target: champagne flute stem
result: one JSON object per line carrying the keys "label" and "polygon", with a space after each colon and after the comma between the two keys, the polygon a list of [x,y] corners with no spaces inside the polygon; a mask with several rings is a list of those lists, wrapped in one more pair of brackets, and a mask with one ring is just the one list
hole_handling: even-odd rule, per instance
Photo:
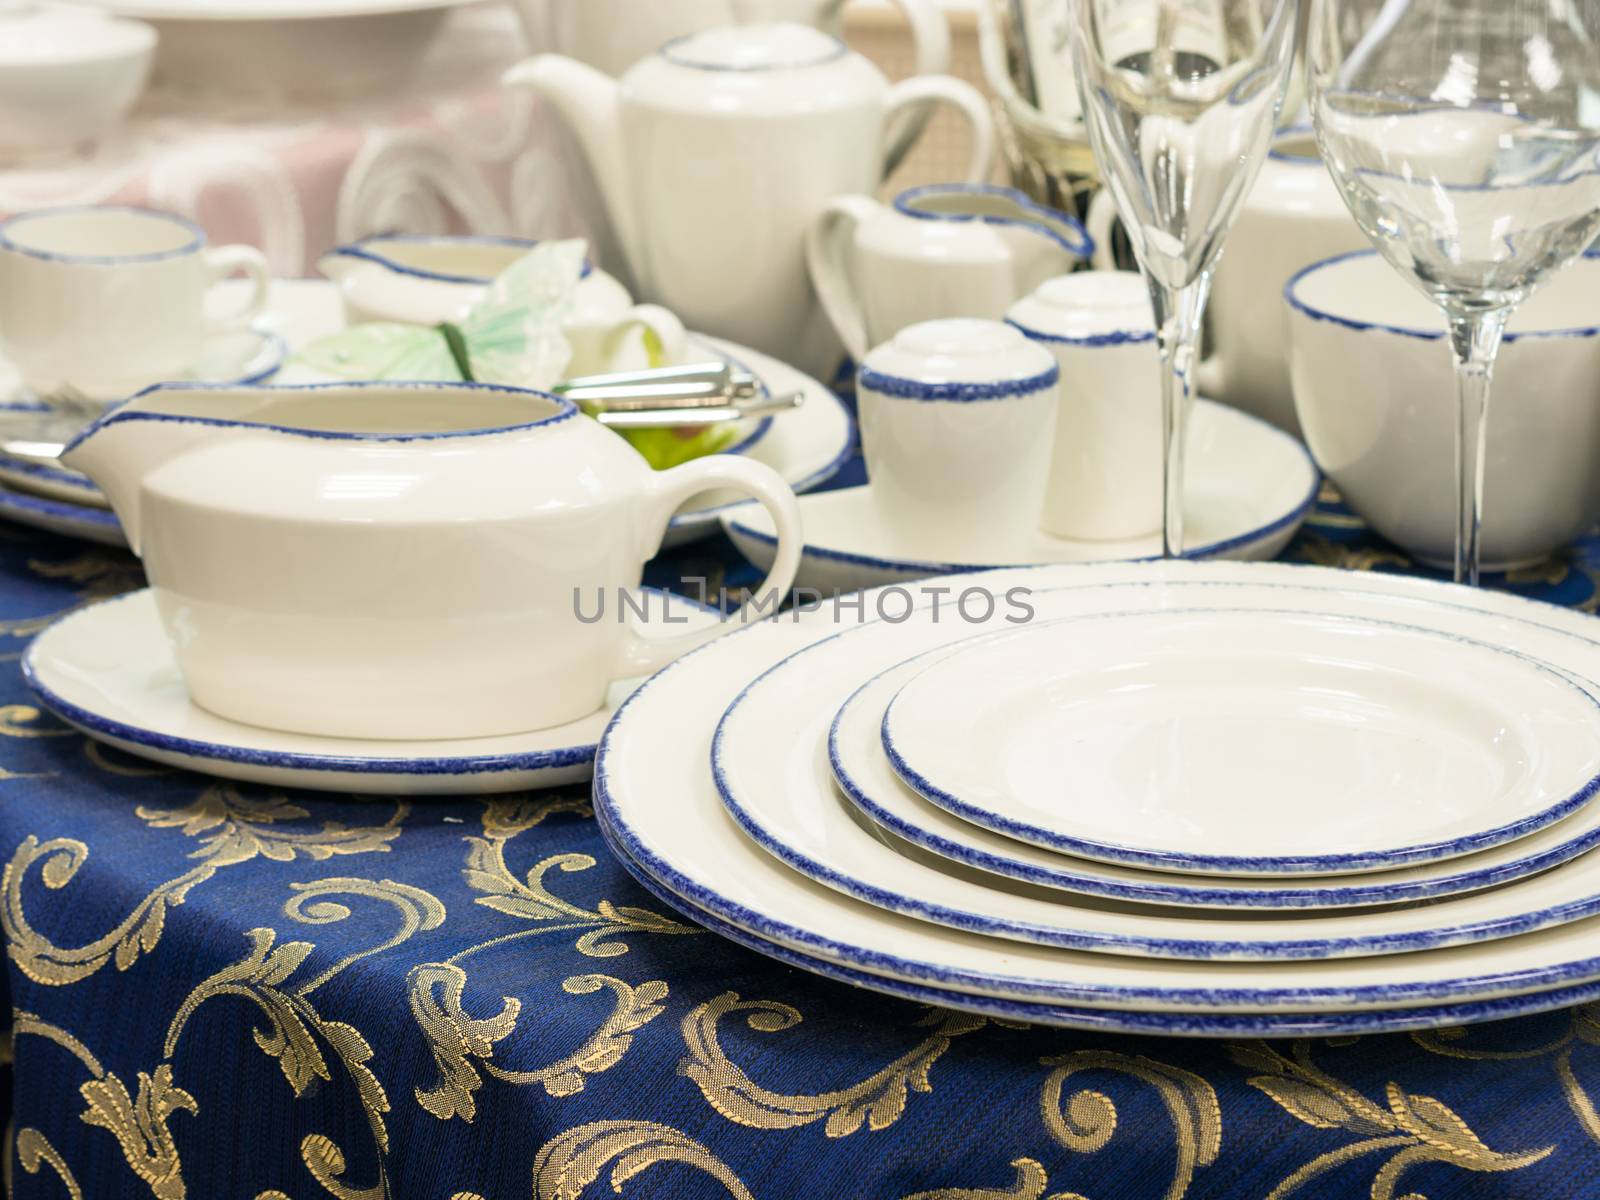
{"label": "champagne flute stem", "polygon": [[1151,284],[1162,370],[1163,502],[1163,558],[1181,558],[1184,546],[1184,505],[1186,430],[1195,365],[1198,358],[1202,318],[1210,292],[1211,274],[1208,270],[1186,287],[1172,288],[1152,280]]}
{"label": "champagne flute stem", "polygon": [[1466,314],[1451,314],[1451,342],[1455,359],[1458,393],[1456,444],[1457,526],[1454,581],[1476,587],[1480,585],[1480,542],[1484,497],[1487,421],[1494,367],[1510,312],[1509,308]]}

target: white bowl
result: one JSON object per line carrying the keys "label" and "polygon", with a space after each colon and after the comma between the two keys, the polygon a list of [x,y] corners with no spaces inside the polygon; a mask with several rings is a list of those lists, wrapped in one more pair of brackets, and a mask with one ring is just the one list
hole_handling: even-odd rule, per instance
{"label": "white bowl", "polygon": [[[1286,288],[1293,388],[1300,422],[1315,459],[1352,508],[1382,535],[1424,563],[1447,567],[1454,559],[1456,386],[1442,312],[1372,250],[1320,262],[1297,275]],[[1600,256],[1577,261],[1551,280],[1513,316],[1498,364],[1489,414],[1482,557],[1486,570],[1526,566],[1588,531],[1600,517]]]}
{"label": "white bowl", "polygon": [[155,30],[140,22],[108,17],[98,12],[56,6],[0,3],[0,161],[13,162],[69,153],[106,135],[125,115],[144,87],[156,38]]}
{"label": "white bowl", "polygon": [[451,10],[460,0],[188,0],[100,0],[108,9],[150,21],[161,34],[152,85],[165,94],[267,105],[323,101],[404,92]]}

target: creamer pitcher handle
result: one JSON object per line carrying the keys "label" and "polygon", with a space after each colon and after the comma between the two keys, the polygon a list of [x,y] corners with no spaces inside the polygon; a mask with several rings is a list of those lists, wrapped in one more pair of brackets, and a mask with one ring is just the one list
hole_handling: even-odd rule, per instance
{"label": "creamer pitcher handle", "polygon": [[974,87],[954,77],[940,75],[915,77],[894,85],[889,92],[885,128],[900,131],[891,138],[883,171],[885,179],[898,166],[915,144],[922,130],[912,118],[919,112],[940,104],[950,105],[964,117],[971,130],[972,144],[967,173],[958,181],[973,183],[987,181],[993,160],[994,135],[993,120],[988,103]]}
{"label": "creamer pitcher handle", "polygon": [[746,458],[727,454],[709,456],[653,476],[650,491],[642,502],[653,508],[651,541],[658,541],[675,511],[692,497],[716,488],[728,488],[749,494],[761,502],[773,519],[778,543],[774,567],[741,609],[714,627],[668,637],[643,637],[631,631],[623,649],[623,659],[616,677],[629,678],[652,673],[717,636],[740,628],[752,621],[775,613],[794,580],[800,560],[802,542],[801,517],[792,489],[773,468]]}
{"label": "creamer pitcher handle", "polygon": [[806,244],[807,262],[814,290],[830,322],[852,360],[859,363],[871,348],[864,315],[852,265],[855,234],[860,224],[880,210],[877,202],[865,196],[847,195],[836,197],[827,204],[808,230]]}
{"label": "creamer pitcher handle", "polygon": [[1102,187],[1092,199],[1085,223],[1094,247],[1092,265],[1094,269],[1108,271],[1117,269],[1112,243],[1112,232],[1120,216],[1109,190]]}

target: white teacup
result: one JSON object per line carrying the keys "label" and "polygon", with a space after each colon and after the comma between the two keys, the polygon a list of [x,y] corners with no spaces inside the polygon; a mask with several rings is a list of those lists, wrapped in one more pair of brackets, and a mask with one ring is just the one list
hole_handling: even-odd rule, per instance
{"label": "white teacup", "polygon": [[[28,386],[46,394],[68,386],[95,399],[117,400],[152,383],[183,379],[198,360],[207,336],[244,328],[265,306],[271,274],[261,252],[239,244],[207,249],[205,233],[194,223],[169,213],[119,206],[34,209],[0,223],[0,347]],[[206,293],[215,283],[236,271],[245,272],[254,286],[244,306],[220,318],[206,312]]]}
{"label": "white teacup", "polygon": [[[1455,449],[1457,390],[1442,311],[1372,250],[1324,261],[1299,274],[1287,288],[1291,374],[1300,423],[1317,464],[1374,530],[1425,563],[1446,568],[1453,562],[1456,524]],[[1497,362],[1487,430],[1482,558],[1486,570],[1528,565],[1590,530],[1600,517],[1600,256],[1577,260],[1542,287],[1513,315]]]}
{"label": "white teacup", "polygon": [[1059,368],[1051,355],[1012,327],[992,320],[952,319],[916,324],[868,354],[858,373],[857,389],[862,439],[874,501],[905,555],[932,559],[983,556],[1015,530],[1036,526],[1047,483],[1056,415]]}
{"label": "white teacup", "polygon": [[[349,323],[391,321],[427,325],[459,320],[475,305],[494,278],[537,245],[536,240],[486,235],[377,235],[330,251],[319,259],[318,269],[340,286]],[[574,311],[562,330],[572,348],[568,377],[637,369],[647,366],[646,332],[656,337],[666,364],[682,362],[686,351],[686,331],[674,313],[655,305],[635,305],[629,293],[615,278],[586,262],[576,291]]]}
{"label": "white teacup", "polygon": [[1080,540],[1128,540],[1158,531],[1162,522],[1162,431],[1159,358],[1150,292],[1142,276],[1135,272],[1097,271],[1064,276],[1050,281],[1009,310],[1009,322],[1053,354],[1061,368],[1060,403],[1052,468],[1040,525],[1048,534]]}

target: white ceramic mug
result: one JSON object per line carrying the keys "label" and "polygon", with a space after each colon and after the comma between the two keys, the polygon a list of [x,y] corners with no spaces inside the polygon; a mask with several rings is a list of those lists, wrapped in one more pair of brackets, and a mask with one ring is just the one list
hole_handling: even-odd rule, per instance
{"label": "white ceramic mug", "polygon": [[[194,223],[170,213],[118,206],[34,209],[0,223],[0,346],[27,385],[46,393],[67,385],[95,399],[115,400],[156,382],[183,379],[197,361],[208,335],[245,328],[265,306],[270,279],[268,264],[259,250],[239,244],[207,249],[205,233]],[[253,286],[245,305],[223,316],[207,315],[206,294],[215,283],[237,271],[247,274]]]}
{"label": "white ceramic mug", "polygon": [[[773,612],[795,576],[801,521],[792,491],[772,468],[738,455],[713,455],[664,472],[655,472],[625,442],[556,396],[491,385],[388,382],[269,388],[157,387],[115,409],[69,445],[63,461],[88,473],[105,490],[150,580],[188,690],[196,703],[233,721],[292,732],[363,738],[468,738],[547,728],[578,719],[599,708],[612,681],[646,675],[750,616]],[[623,616],[678,506],[697,494],[724,486],[751,495],[769,508],[780,544],[774,567],[743,612],[715,629],[641,638]]]}
{"label": "white ceramic mug", "polygon": [[1052,469],[1040,526],[1047,532],[1065,538],[1102,541],[1139,538],[1160,529],[1162,518],[1162,431],[1159,356],[1150,291],[1142,276],[1136,272],[1093,271],[1052,279],[1010,310],[1009,322],[1053,354],[1061,368],[1060,401]]}
{"label": "white ceramic mug", "polygon": [[909,556],[931,559],[980,556],[1018,529],[1036,527],[1047,483],[1056,415],[1059,369],[1053,357],[1014,328],[996,321],[953,319],[916,324],[867,355],[858,373],[857,390],[862,440],[873,501]]}
{"label": "white ceramic mug", "polygon": [[[377,235],[327,252],[318,261],[318,270],[339,285],[348,323],[391,321],[427,325],[459,320],[478,302],[493,279],[539,243],[506,235]],[[635,305],[627,290],[614,278],[585,261],[571,315],[561,328],[573,352],[565,374],[575,376],[635,369],[649,365],[644,343],[647,333],[659,344],[664,364],[680,363],[686,352],[686,330],[674,314],[658,305]]]}
{"label": "white ceramic mug", "polygon": [[[1371,250],[1320,262],[1297,275],[1287,290],[1291,375],[1301,424],[1318,466],[1336,484],[1346,502],[1380,534],[1422,561],[1447,569],[1453,564],[1456,525],[1455,450],[1457,391],[1445,320],[1439,308]],[[1600,516],[1600,257],[1582,257],[1551,279],[1513,314],[1497,365],[1487,427],[1482,557],[1486,570],[1528,565],[1591,530]]]}
{"label": "white ceramic mug", "polygon": [[807,233],[807,260],[812,284],[845,349],[855,361],[908,326],[929,320],[956,317],[1001,320],[1010,306],[1046,280],[1070,271],[1093,252],[1093,243],[1077,219],[1038,204],[1014,189],[982,184],[949,183],[910,188],[885,205],[865,195],[842,195],[829,202]]}

